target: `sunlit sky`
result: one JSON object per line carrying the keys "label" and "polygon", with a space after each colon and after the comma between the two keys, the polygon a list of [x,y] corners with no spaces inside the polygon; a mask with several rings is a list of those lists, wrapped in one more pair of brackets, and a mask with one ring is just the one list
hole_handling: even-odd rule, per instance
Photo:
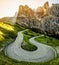
{"label": "sunlit sky", "polygon": [[34,9],[35,8],[39,7],[37,6],[41,6],[47,1],[49,1],[50,6],[52,3],[59,3],[59,0],[0,0],[0,18],[8,16],[12,16],[16,13],[15,12],[19,11],[18,10],[19,5],[25,5],[25,4]]}

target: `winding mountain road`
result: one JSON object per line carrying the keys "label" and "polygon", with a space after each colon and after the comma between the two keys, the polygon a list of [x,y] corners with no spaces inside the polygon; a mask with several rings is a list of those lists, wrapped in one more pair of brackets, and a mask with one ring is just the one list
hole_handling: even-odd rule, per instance
{"label": "winding mountain road", "polygon": [[32,62],[45,62],[50,60],[56,57],[57,55],[56,51],[50,46],[40,43],[34,40],[35,37],[34,37],[28,40],[32,43],[36,46],[37,46],[38,49],[34,51],[27,51],[21,48],[21,45],[23,40],[23,36],[22,32],[26,31],[25,29],[24,31],[18,32],[18,35],[15,41],[9,45],[5,48],[5,54],[9,57],[13,59],[15,59],[19,61],[23,61]]}

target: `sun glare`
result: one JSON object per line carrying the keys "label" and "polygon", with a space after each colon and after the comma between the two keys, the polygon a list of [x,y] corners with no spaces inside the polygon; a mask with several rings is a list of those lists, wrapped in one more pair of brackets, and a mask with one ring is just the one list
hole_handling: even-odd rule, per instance
{"label": "sun glare", "polygon": [[5,29],[10,31],[14,31],[14,27],[9,25],[2,22],[1,21],[0,27],[4,28]]}
{"label": "sun glare", "polygon": [[0,37],[0,41],[4,40],[4,38],[1,34]]}
{"label": "sun glare", "polygon": [[0,30],[0,35],[4,35],[5,34],[1,31]]}

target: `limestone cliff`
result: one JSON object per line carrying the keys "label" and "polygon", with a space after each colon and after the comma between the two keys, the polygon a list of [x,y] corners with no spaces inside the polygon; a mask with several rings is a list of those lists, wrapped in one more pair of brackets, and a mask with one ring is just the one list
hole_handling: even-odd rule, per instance
{"label": "limestone cliff", "polygon": [[[19,8],[18,13],[17,19],[16,23],[17,23],[22,26],[33,29],[36,31],[37,29],[38,32],[42,32],[42,33],[55,36],[59,36],[59,4],[54,4],[50,7],[49,8],[49,4],[47,1],[42,7],[38,7],[37,12],[35,12],[30,8],[26,5],[24,6],[21,5]],[[40,13],[37,13],[38,12]],[[36,15],[35,16],[35,14],[36,14]],[[38,16],[39,16],[39,17],[38,18]]]}

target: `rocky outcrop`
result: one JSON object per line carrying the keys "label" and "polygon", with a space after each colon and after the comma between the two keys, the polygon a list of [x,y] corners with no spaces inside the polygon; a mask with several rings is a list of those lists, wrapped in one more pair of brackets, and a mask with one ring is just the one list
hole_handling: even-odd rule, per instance
{"label": "rocky outcrop", "polygon": [[[33,10],[27,6],[21,6],[19,7],[18,16],[17,16],[17,23],[20,24],[20,25],[28,28],[34,29],[36,31],[37,30],[38,32],[41,32],[45,34],[48,34],[48,35],[59,36],[59,5],[57,4],[53,4],[50,8],[48,2],[45,3],[43,7],[40,7],[37,9],[37,12],[33,12]],[[39,13],[36,13],[39,12]],[[41,13],[39,14],[39,13]],[[35,15],[36,14],[36,15]],[[38,15],[37,15],[38,14]]]}
{"label": "rocky outcrop", "polygon": [[18,17],[25,16],[29,18],[35,18],[34,12],[29,6],[25,5],[26,6],[20,5],[19,8],[18,13]]}
{"label": "rocky outcrop", "polygon": [[49,2],[47,1],[44,5],[43,7],[46,9],[50,8],[49,7]]}
{"label": "rocky outcrop", "polygon": [[45,16],[47,12],[45,11],[47,11],[49,7],[49,3],[47,1],[42,7],[38,7],[36,11],[37,17],[40,18],[44,16],[44,14]]}
{"label": "rocky outcrop", "polygon": [[52,6],[47,9],[46,14],[43,18],[42,20],[43,24],[43,28],[45,32],[46,33],[51,35],[55,35],[53,36],[57,35],[59,38],[59,4],[52,4]]}
{"label": "rocky outcrop", "polygon": [[[21,5],[19,8],[17,17],[17,21],[16,21],[19,25],[29,28],[33,29],[31,28],[39,29],[41,24],[40,25],[40,21],[36,19],[36,17],[33,10],[26,5],[24,6]],[[37,25],[37,23],[38,23],[38,24]]]}
{"label": "rocky outcrop", "polygon": [[50,15],[45,17],[42,19],[43,24],[42,25],[42,29],[46,34],[55,35],[59,35],[59,17],[55,17],[55,16]]}
{"label": "rocky outcrop", "polygon": [[48,16],[49,15],[53,15],[57,17],[59,17],[59,4],[52,4],[52,5],[47,11]]}
{"label": "rocky outcrop", "polygon": [[17,23],[22,26],[25,27],[33,29],[31,28],[40,29],[41,29],[41,21],[36,19],[30,19],[27,17],[17,17]]}

